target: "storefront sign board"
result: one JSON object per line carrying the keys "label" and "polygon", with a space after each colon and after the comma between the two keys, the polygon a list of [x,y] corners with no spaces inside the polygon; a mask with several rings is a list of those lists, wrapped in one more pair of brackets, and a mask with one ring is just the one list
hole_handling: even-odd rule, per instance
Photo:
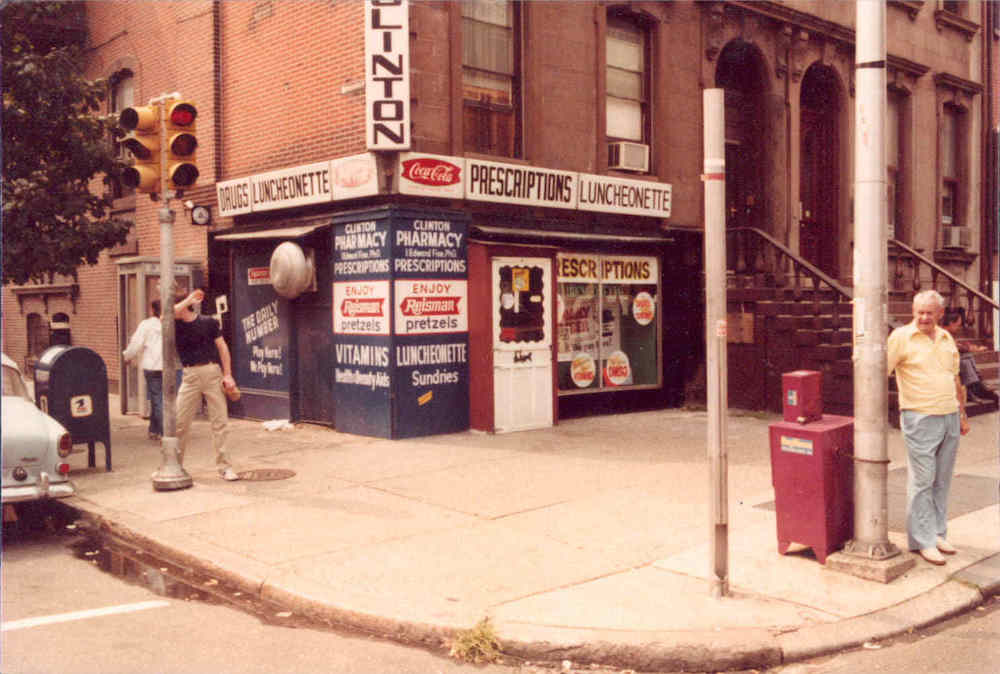
{"label": "storefront sign board", "polygon": [[410,148],[410,104],[409,9],[407,0],[366,0],[364,9],[365,13],[364,53],[365,73],[366,143],[369,150],[405,150]]}
{"label": "storefront sign board", "polygon": [[469,200],[574,209],[577,203],[577,173],[540,168],[531,166],[510,164],[474,159],[466,159],[465,198]]}
{"label": "storefront sign board", "polygon": [[671,214],[671,184],[580,173],[579,178],[577,209],[586,211],[611,212],[663,218],[669,218]]}

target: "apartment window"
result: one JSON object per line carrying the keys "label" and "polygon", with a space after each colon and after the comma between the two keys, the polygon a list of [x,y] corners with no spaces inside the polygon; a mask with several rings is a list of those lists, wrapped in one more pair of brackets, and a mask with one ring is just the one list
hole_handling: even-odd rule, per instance
{"label": "apartment window", "polygon": [[959,144],[960,112],[953,107],[945,106],[940,133],[941,154],[940,165],[942,178],[941,215],[941,223],[947,226],[960,225],[959,213],[960,157]]}
{"label": "apartment window", "polygon": [[622,140],[644,143],[649,143],[649,83],[648,52],[649,46],[648,31],[642,24],[630,17],[612,14],[608,16],[606,36],[606,134],[610,140]]}
{"label": "apartment window", "polygon": [[[109,112],[116,114],[134,104],[134,78],[132,72],[126,69],[116,73],[110,79]],[[116,180],[112,184],[113,198],[120,198],[134,193],[134,189],[123,186],[120,181]],[[119,158],[125,161],[131,159],[118,138],[113,139]]]}
{"label": "apartment window", "polygon": [[901,107],[899,97],[890,95],[888,101],[886,124],[886,154],[887,170],[888,234],[889,238],[896,238],[898,218],[901,212],[901,199],[899,183],[901,164],[902,166],[900,147]]}
{"label": "apartment window", "polygon": [[521,131],[519,41],[520,3],[507,0],[476,0],[462,2],[463,80],[463,142],[466,151],[509,157],[520,157]]}
{"label": "apartment window", "polygon": [[37,313],[30,313],[27,317],[27,336],[28,358],[33,359],[40,357],[43,352],[49,347],[50,331],[48,322],[44,317]]}

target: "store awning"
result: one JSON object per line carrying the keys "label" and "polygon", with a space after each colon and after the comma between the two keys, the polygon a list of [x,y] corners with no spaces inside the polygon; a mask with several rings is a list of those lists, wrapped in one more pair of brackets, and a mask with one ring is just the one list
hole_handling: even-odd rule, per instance
{"label": "store awning", "polygon": [[282,238],[287,239],[299,238],[322,228],[329,227],[331,223],[327,222],[315,224],[253,231],[239,232],[232,232],[215,236],[215,240],[224,240],[228,241],[235,240],[272,239]]}
{"label": "store awning", "polygon": [[476,240],[476,235],[480,234],[489,237],[514,237],[529,240],[563,240],[632,242],[643,243],[672,243],[677,240],[669,235],[630,235],[610,233],[569,232],[571,231],[514,228],[480,225],[473,225],[472,230],[472,238]]}

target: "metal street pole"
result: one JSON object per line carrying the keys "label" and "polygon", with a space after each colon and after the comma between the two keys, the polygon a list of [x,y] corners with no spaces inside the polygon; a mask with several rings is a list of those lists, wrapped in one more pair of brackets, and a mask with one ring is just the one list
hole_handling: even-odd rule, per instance
{"label": "metal street pole", "polygon": [[158,211],[161,235],[160,288],[163,365],[162,375],[163,409],[162,463],[152,477],[153,489],[160,491],[176,490],[192,487],[193,480],[180,463],[178,455],[178,439],[176,435],[176,375],[177,367],[174,313],[173,308],[175,303],[174,246],[172,232],[175,215],[170,206],[170,200],[174,194],[167,189],[168,141],[166,134],[166,120],[167,100],[181,98],[180,93],[164,94],[150,104],[158,102],[160,113],[160,191],[162,206]]}
{"label": "metal street pole", "polygon": [[854,539],[847,544],[844,552],[875,561],[885,560],[901,553],[888,539],[888,507],[887,484],[888,463],[887,436],[887,279],[887,194],[885,133],[887,104],[886,75],[886,10],[884,0],[857,0],[856,5],[857,44],[856,54],[854,247],[853,367],[854,381],[854,468],[855,488]]}
{"label": "metal street pole", "polygon": [[704,146],[704,174],[705,231],[706,335],[706,365],[708,418],[707,441],[709,455],[711,488],[712,594],[716,598],[728,595],[728,481],[726,417],[728,408],[726,294],[725,211],[724,89],[707,89],[703,91]]}

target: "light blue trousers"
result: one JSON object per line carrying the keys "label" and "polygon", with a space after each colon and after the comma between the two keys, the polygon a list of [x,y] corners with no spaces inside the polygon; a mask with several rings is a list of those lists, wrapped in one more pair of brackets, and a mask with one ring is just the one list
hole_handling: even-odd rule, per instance
{"label": "light blue trousers", "polygon": [[937,537],[945,538],[947,529],[947,504],[960,435],[959,413],[943,415],[928,415],[904,409],[900,417],[900,423],[908,453],[909,466],[907,488],[908,509],[907,528],[909,550],[917,550],[936,547]]}

